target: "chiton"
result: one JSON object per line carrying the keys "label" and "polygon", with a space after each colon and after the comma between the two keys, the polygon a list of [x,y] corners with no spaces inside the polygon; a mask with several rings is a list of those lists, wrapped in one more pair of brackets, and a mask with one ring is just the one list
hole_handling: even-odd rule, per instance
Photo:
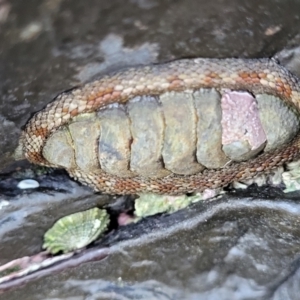
{"label": "chiton", "polygon": [[25,126],[17,151],[20,157],[25,157],[31,162],[47,166],[65,168],[71,176],[99,191],[115,194],[125,194],[143,192],[150,192],[168,194],[178,194],[197,191],[224,186],[233,181],[250,178],[262,172],[269,172],[285,163],[298,158],[300,145],[299,126],[300,98],[299,82],[297,78],[273,60],[265,59],[248,60],[244,59],[188,59],[157,65],[135,68],[116,73],[61,94],[42,110],[34,115]]}

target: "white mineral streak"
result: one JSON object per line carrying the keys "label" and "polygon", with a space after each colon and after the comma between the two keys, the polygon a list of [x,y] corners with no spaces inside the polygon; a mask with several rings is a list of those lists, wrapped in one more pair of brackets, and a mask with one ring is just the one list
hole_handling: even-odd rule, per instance
{"label": "white mineral streak", "polygon": [[223,95],[221,100],[222,114],[222,144],[227,145],[239,140],[248,141],[252,151],[256,149],[266,142],[266,136],[259,118],[258,107],[255,98],[250,94],[246,92],[234,91],[226,91]]}

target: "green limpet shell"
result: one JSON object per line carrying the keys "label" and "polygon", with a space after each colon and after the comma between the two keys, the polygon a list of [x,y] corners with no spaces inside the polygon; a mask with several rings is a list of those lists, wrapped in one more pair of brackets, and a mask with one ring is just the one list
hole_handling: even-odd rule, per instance
{"label": "green limpet shell", "polygon": [[150,216],[161,213],[172,213],[186,207],[192,203],[202,200],[202,194],[199,193],[194,196],[190,196],[184,195],[177,196],[159,195],[151,193],[146,193],[144,194],[140,194],[138,199],[135,200],[135,215],[138,219],[145,217]]}
{"label": "green limpet shell", "polygon": [[98,208],[93,208],[85,211],[72,214],[59,219],[45,234],[43,248],[53,254],[55,254],[61,251],[65,253],[85,247],[94,241],[106,230],[109,223],[109,216],[105,210],[101,210]]}

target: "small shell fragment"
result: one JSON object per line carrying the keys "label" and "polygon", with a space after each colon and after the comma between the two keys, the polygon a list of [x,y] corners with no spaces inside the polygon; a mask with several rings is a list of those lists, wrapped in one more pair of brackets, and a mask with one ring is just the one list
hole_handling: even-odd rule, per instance
{"label": "small shell fragment", "polygon": [[31,179],[27,179],[20,181],[17,186],[20,189],[32,189],[37,188],[39,187],[39,183],[35,180]]}
{"label": "small shell fragment", "polygon": [[61,251],[65,253],[85,247],[94,241],[106,230],[109,223],[109,216],[105,210],[101,210],[98,208],[93,208],[88,210],[69,215],[58,220],[45,234],[43,248],[53,254],[55,254]]}
{"label": "small shell fragment", "polygon": [[300,161],[294,161],[296,162],[289,163],[287,166],[288,170],[282,174],[282,179],[286,187],[284,190],[284,193],[294,192],[295,191],[299,191],[300,189]]}

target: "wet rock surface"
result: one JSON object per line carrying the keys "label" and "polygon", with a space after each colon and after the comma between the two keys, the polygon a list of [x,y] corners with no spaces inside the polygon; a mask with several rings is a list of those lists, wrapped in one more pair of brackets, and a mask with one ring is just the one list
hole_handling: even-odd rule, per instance
{"label": "wet rock surface", "polygon": [[[200,202],[192,205],[188,208],[169,215],[165,214],[144,219],[138,223],[123,226],[107,235],[104,239],[96,242],[88,251],[96,251],[109,248],[106,258],[97,259],[65,270],[56,274],[38,277],[24,285],[5,292],[2,296],[6,299],[65,299],[85,299],[89,297],[93,299],[150,299],[218,299],[222,294],[222,299],[298,299],[299,287],[295,283],[298,277],[300,236],[299,221],[300,206],[298,202],[299,194],[290,194],[288,199],[284,199],[281,189],[252,187],[245,191],[232,192],[217,200]],[[33,242],[37,247],[33,252],[38,252],[42,244],[42,234],[36,238],[35,243],[32,238],[20,239],[24,235],[29,234],[36,236],[41,229],[40,216],[33,212],[30,221],[25,228],[21,225],[18,231],[19,237],[14,239],[14,243],[7,243],[5,248],[18,247],[21,242],[24,246],[24,254],[30,254]],[[47,217],[56,205],[72,208],[77,201],[70,203],[67,197],[55,203],[51,202],[52,208],[43,208],[43,214]],[[91,203],[86,198],[79,201],[87,207]],[[44,218],[45,227],[50,225],[50,218]],[[10,204],[3,211],[10,217],[9,210]],[[36,198],[41,193],[33,192],[31,198]],[[1,240],[7,240],[7,230]],[[13,202],[23,202],[19,199]],[[10,258],[8,254],[5,260]]]}
{"label": "wet rock surface", "polygon": [[[9,163],[21,128],[33,112],[39,110],[60,92],[85,82],[99,75],[129,66],[151,63],[186,57],[269,57],[274,55],[292,71],[299,75],[299,45],[300,5],[298,1],[250,1],[243,3],[237,0],[223,1],[164,1],[144,0],[116,1],[89,1],[45,0],[16,1],[2,0],[0,4],[0,155],[1,169]],[[85,263],[54,275],[45,276],[0,295],[1,299],[208,299],[299,299],[299,268],[300,240],[299,217],[300,211],[299,194],[285,195],[279,189],[263,188],[228,194],[219,200],[202,202],[171,215],[156,216],[114,230],[102,241],[95,243],[94,247],[109,247],[109,254],[105,259]],[[41,251],[43,233],[60,217],[96,206],[100,207],[113,200],[109,197],[96,194],[69,179],[65,174],[59,171],[53,173],[24,171],[22,176],[16,177],[4,172],[0,179],[0,265],[14,259]],[[19,190],[16,185],[24,178],[35,178],[41,185],[35,190]]]}

